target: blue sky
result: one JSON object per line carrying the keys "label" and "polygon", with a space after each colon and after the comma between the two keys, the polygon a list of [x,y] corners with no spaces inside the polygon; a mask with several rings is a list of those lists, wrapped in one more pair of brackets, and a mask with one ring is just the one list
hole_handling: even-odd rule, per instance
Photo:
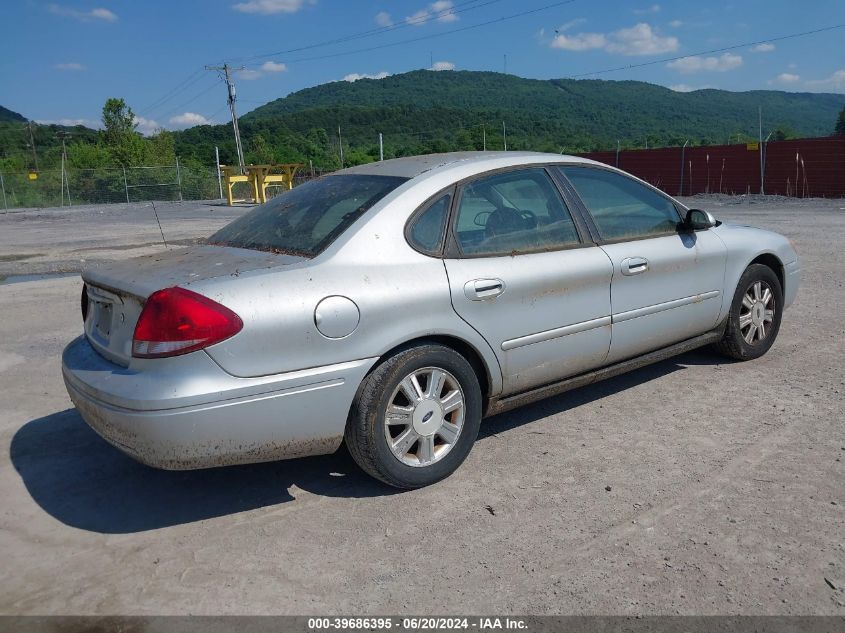
{"label": "blue sky", "polygon": [[[139,117],[143,133],[158,127],[176,129],[207,121],[226,122],[225,88],[216,75],[202,66],[227,61],[248,67],[236,75],[240,114],[296,90],[330,81],[399,73],[420,68],[503,71],[507,55],[507,72],[530,78],[570,77],[620,67],[626,69],[593,75],[603,79],[637,79],[683,90],[711,87],[733,90],[769,89],[845,93],[845,28],[707,55],[697,53],[845,23],[845,0],[812,0],[803,3],[755,0],[740,2],[571,0],[566,4],[548,0],[212,0],[203,2],[150,0],[24,0],[4,3],[4,36],[0,46],[0,104],[35,120],[96,125],[103,102],[110,96],[124,97]],[[357,38],[324,46],[319,43],[364,34]],[[628,66],[688,56],[634,68]]]}

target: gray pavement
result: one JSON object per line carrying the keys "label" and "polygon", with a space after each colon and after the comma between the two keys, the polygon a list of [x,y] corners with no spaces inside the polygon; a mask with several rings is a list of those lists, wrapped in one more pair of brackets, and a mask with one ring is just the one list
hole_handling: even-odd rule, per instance
{"label": "gray pavement", "polygon": [[[804,283],[795,306],[786,313],[778,341],[766,357],[751,363],[730,363],[705,349],[488,420],[468,461],[454,476],[430,488],[400,494],[362,475],[346,453],[294,461],[193,472],[162,472],[138,465],[99,439],[74,411],[61,382],[59,356],[64,345],[81,331],[78,276],[0,285],[0,614],[397,614],[501,613],[611,614],[845,614],[845,373],[844,369],[845,201],[711,197],[686,200],[725,219],[771,228],[791,237],[803,258]],[[163,249],[151,208],[106,207],[0,215],[0,276],[63,271]],[[158,206],[166,237],[176,243],[203,237],[244,210],[189,203]]]}

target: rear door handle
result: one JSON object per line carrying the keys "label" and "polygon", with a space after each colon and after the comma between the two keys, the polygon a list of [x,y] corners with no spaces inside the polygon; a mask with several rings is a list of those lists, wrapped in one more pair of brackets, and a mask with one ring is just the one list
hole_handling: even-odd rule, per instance
{"label": "rear door handle", "polygon": [[621,265],[621,273],[628,276],[642,273],[648,270],[649,266],[648,260],[642,257],[633,257],[622,260]]}
{"label": "rear door handle", "polygon": [[464,287],[465,296],[472,301],[479,301],[496,297],[504,292],[505,288],[504,282],[500,279],[475,279],[467,282]]}

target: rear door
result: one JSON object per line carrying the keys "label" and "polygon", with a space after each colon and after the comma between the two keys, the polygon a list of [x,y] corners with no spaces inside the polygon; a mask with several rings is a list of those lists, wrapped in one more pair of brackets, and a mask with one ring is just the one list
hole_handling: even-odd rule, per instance
{"label": "rear door", "polygon": [[613,263],[611,298],[613,320],[611,348],[606,362],[611,363],[638,355],[703,333],[715,327],[721,306],[726,262],[726,247],[712,231],[679,231],[680,215],[673,202],[663,194],[623,174],[606,169],[586,166],[567,166],[559,168],[574,188],[587,210],[602,249]]}
{"label": "rear door", "polygon": [[610,344],[610,282],[613,270],[607,255],[587,238],[586,226],[571,214],[545,167],[532,167],[484,175],[459,187],[445,261],[453,305],[458,314],[487,340],[496,353],[502,368],[505,394],[516,393],[594,368],[604,363]]}

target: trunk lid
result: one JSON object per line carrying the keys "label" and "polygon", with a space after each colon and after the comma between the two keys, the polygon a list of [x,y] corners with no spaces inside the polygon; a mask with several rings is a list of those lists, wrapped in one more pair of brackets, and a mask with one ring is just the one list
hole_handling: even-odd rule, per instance
{"label": "trunk lid", "polygon": [[83,272],[82,277],[86,284],[88,297],[88,310],[84,326],[86,336],[93,348],[106,358],[124,367],[128,366],[132,356],[132,340],[135,326],[148,296],[157,290],[221,276],[234,275],[254,270],[287,266],[308,260],[304,257],[218,246],[200,246],[126,260]]}

